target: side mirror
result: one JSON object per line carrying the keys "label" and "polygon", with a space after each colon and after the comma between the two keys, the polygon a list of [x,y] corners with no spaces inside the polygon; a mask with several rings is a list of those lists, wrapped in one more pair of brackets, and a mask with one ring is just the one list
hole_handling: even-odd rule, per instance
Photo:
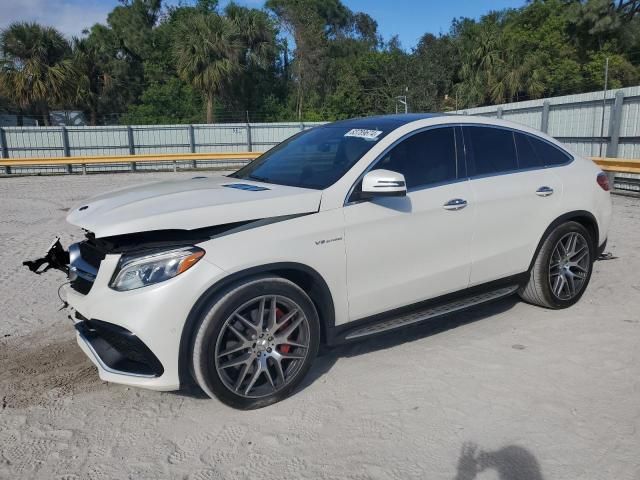
{"label": "side mirror", "polygon": [[369,198],[389,196],[406,196],[407,190],[404,175],[393,171],[380,169],[367,172],[363,178],[362,183],[361,198]]}

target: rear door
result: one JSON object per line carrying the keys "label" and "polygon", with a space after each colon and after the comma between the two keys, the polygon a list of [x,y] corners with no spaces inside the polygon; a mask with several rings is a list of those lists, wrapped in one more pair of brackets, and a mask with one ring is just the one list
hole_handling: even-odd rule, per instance
{"label": "rear door", "polygon": [[471,245],[472,265],[470,279],[470,286],[476,285],[521,273],[527,270],[540,237],[557,214],[561,202],[562,188],[560,177],[545,165],[529,135],[509,129],[490,126],[466,126],[462,127],[475,207],[474,236]]}
{"label": "rear door", "polygon": [[469,242],[473,217],[470,186],[464,171],[464,162],[458,162],[456,152],[462,149],[460,130],[453,127],[438,127],[416,133],[400,142],[382,156],[371,168],[392,170],[404,174],[408,190],[407,197],[386,197],[363,201],[358,200],[356,191],[344,208],[348,290],[350,319],[354,320],[400,307],[465,288],[468,284],[470,268]]}

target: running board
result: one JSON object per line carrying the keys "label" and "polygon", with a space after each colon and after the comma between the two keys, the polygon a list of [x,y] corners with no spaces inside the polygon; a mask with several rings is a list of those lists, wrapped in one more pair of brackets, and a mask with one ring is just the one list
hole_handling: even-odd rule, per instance
{"label": "running board", "polygon": [[429,307],[370,325],[354,331],[346,335],[344,339],[349,340],[371,335],[420,322],[464,309],[510,295],[516,291],[519,287],[514,285],[490,291],[434,306]]}

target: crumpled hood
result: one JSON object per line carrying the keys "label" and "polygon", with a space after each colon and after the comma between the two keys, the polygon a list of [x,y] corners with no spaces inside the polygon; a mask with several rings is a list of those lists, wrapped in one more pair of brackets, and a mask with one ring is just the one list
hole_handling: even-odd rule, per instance
{"label": "crumpled hood", "polygon": [[158,182],[118,190],[94,197],[71,210],[67,218],[67,222],[94,233],[97,238],[139,232],[171,229],[188,230],[237,222],[281,216],[318,212],[322,191],[248,181],[226,177],[197,177],[189,180]]}

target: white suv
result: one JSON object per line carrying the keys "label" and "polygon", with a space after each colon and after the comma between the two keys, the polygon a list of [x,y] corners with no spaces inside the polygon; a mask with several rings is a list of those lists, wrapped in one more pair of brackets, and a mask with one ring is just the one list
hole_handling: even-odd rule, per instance
{"label": "white suv", "polygon": [[393,330],[518,292],[525,301],[550,308],[565,308],[579,300],[589,282],[593,263],[606,244],[611,208],[607,176],[590,161],[567,151],[560,143],[540,132],[507,122],[473,117],[419,114],[372,117],[333,123],[296,134],[232,175],[148,184],[95,197],[72,210],[67,221],[86,230],[86,240],[64,250],[58,241],[42,259],[24,263],[37,272],[54,267],[68,272],[70,283],[62,292],[72,311],[79,344],[96,365],[102,380],[161,390],[173,390],[194,379],[206,393],[236,408],[259,408],[287,397],[300,383],[322,344],[335,344]]}

